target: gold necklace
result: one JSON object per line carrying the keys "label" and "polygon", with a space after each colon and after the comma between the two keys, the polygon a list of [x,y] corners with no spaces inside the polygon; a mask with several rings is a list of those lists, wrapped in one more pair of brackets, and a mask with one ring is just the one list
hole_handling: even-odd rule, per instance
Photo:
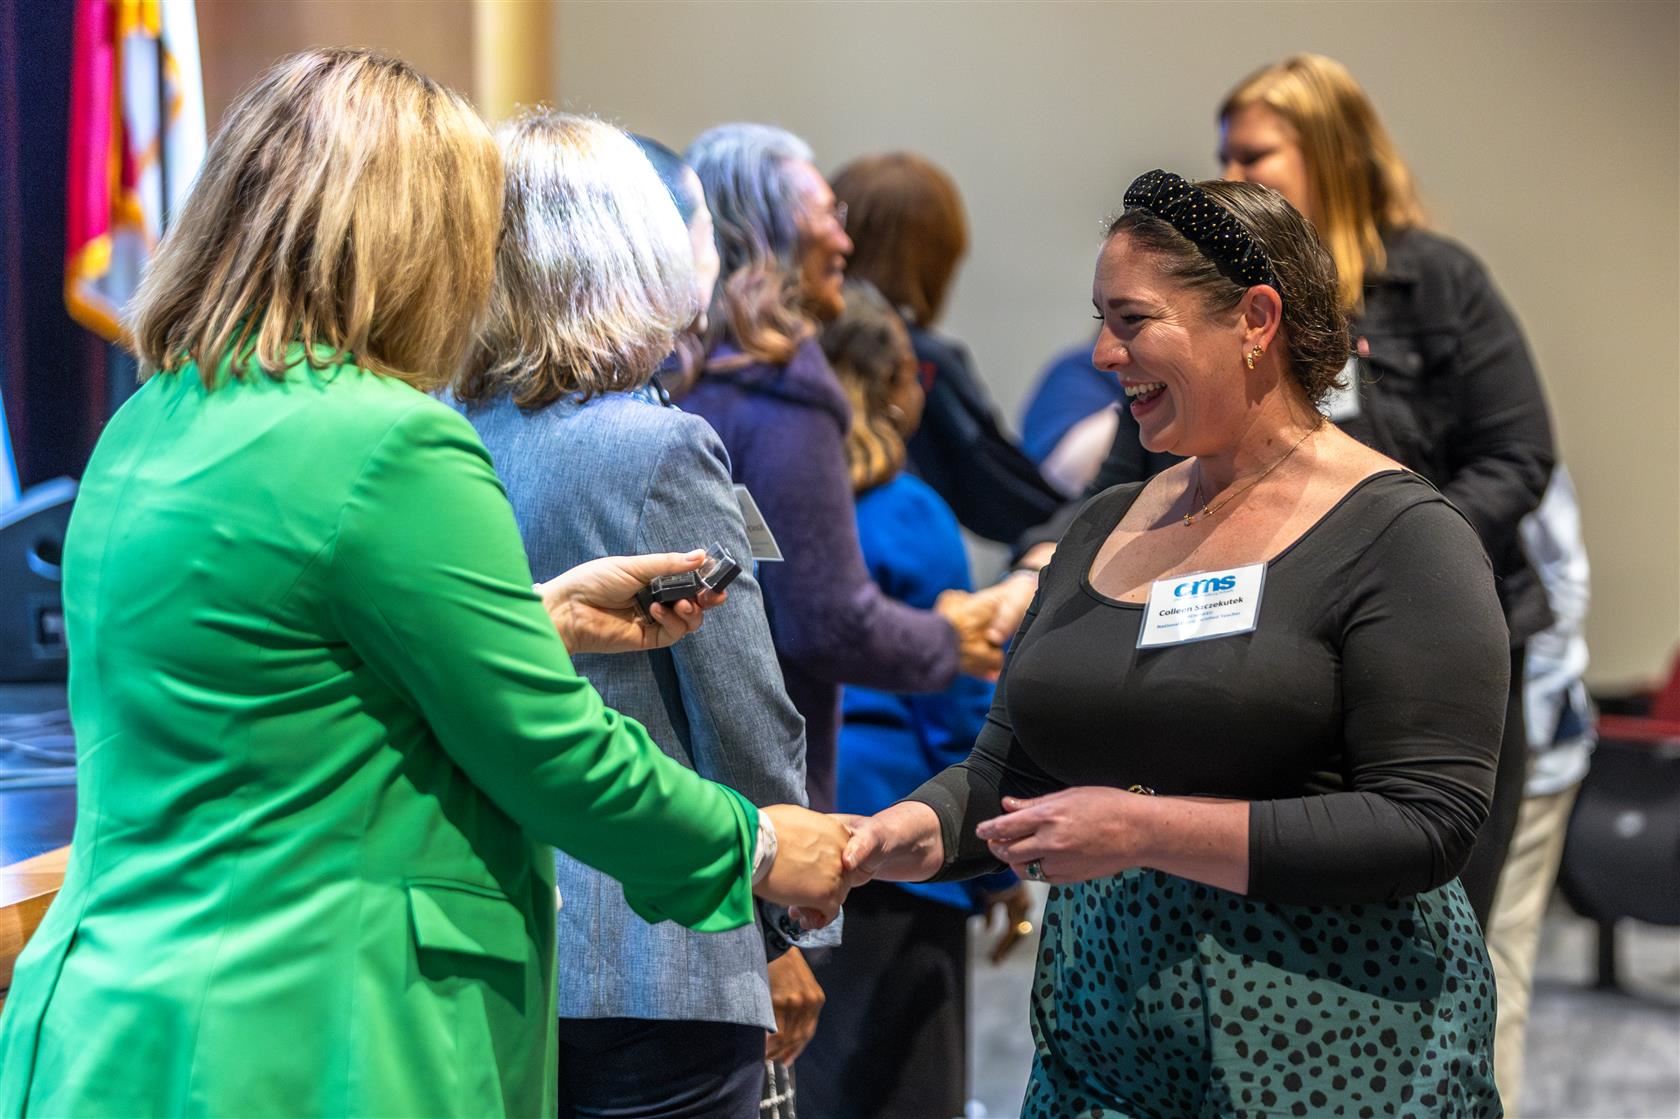
{"label": "gold necklace", "polygon": [[1246,484],[1215,503],[1203,503],[1203,494],[1198,460],[1195,467],[1196,473],[1196,482],[1191,504],[1202,504],[1202,509],[1184,514],[1182,519],[1184,526],[1191,526],[1197,518],[1205,518],[1217,512],[1243,493],[1257,484],[1296,452],[1300,446],[1317,431],[1319,427],[1314,427],[1304,435],[1282,456]]}

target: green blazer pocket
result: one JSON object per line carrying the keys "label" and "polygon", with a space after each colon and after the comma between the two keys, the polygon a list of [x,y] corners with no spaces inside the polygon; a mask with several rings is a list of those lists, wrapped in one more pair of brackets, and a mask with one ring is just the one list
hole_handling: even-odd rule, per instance
{"label": "green blazer pocket", "polygon": [[531,959],[535,950],[522,913],[513,901],[497,890],[463,882],[419,878],[406,883],[414,939],[418,950],[442,952],[498,960],[523,966]]}

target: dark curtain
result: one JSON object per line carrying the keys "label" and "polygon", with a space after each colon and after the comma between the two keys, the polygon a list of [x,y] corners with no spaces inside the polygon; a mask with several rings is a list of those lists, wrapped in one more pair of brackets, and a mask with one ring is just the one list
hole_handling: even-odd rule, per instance
{"label": "dark curtain", "polygon": [[111,347],[69,318],[63,302],[65,235],[64,216],[73,0],[0,0],[0,381],[21,483],[26,486],[59,475],[80,476],[111,405]]}

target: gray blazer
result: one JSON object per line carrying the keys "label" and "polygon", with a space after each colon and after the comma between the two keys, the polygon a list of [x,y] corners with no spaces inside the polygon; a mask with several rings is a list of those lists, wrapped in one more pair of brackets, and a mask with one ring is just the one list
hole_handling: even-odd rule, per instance
{"label": "gray blazer", "polygon": [[[666,651],[612,655],[579,655],[574,662],[611,707],[640,721],[668,754],[702,775],[733,787],[757,804],[805,803],[805,726],[784,689],[722,442],[705,420],[661,403],[651,390],[603,395],[581,404],[569,399],[527,414],[505,397],[463,411],[487,446],[513,506],[535,579],[542,581],[578,563],[605,555],[687,550],[721,543],[746,568],[729,589],[729,602],[707,615],[703,628]],[[560,853],[556,864],[562,904],[558,917],[559,1015],[565,1018],[624,1017],[732,1022],[774,1029],[762,930],[749,927],[722,933],[696,933],[669,922],[651,926],[630,910],[616,881]]]}

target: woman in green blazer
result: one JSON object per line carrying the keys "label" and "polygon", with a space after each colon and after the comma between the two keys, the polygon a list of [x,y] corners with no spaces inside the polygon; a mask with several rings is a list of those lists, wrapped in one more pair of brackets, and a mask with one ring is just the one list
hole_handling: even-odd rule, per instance
{"label": "woman in green blazer", "polygon": [[400,63],[359,51],[318,50],[283,61],[231,108],[191,197],[148,277],[133,322],[147,381],[111,422],[89,463],[65,546],[65,599],[71,651],[71,704],[79,748],[78,817],[66,885],[19,963],[0,1029],[0,1116],[545,1115],[553,1110],[553,844],[618,879],[637,914],[720,931],[752,920],[751,892],[831,914],[839,901],[840,826],[794,807],[764,810],[672,762],[574,673],[556,629],[589,650],[668,640],[698,620],[693,614],[644,631],[628,620],[626,590],[662,567],[660,558],[586,565],[534,594],[514,519],[481,443],[465,419],[423,394],[452,370],[487,292],[501,205],[501,171],[492,137],[464,101]]}

